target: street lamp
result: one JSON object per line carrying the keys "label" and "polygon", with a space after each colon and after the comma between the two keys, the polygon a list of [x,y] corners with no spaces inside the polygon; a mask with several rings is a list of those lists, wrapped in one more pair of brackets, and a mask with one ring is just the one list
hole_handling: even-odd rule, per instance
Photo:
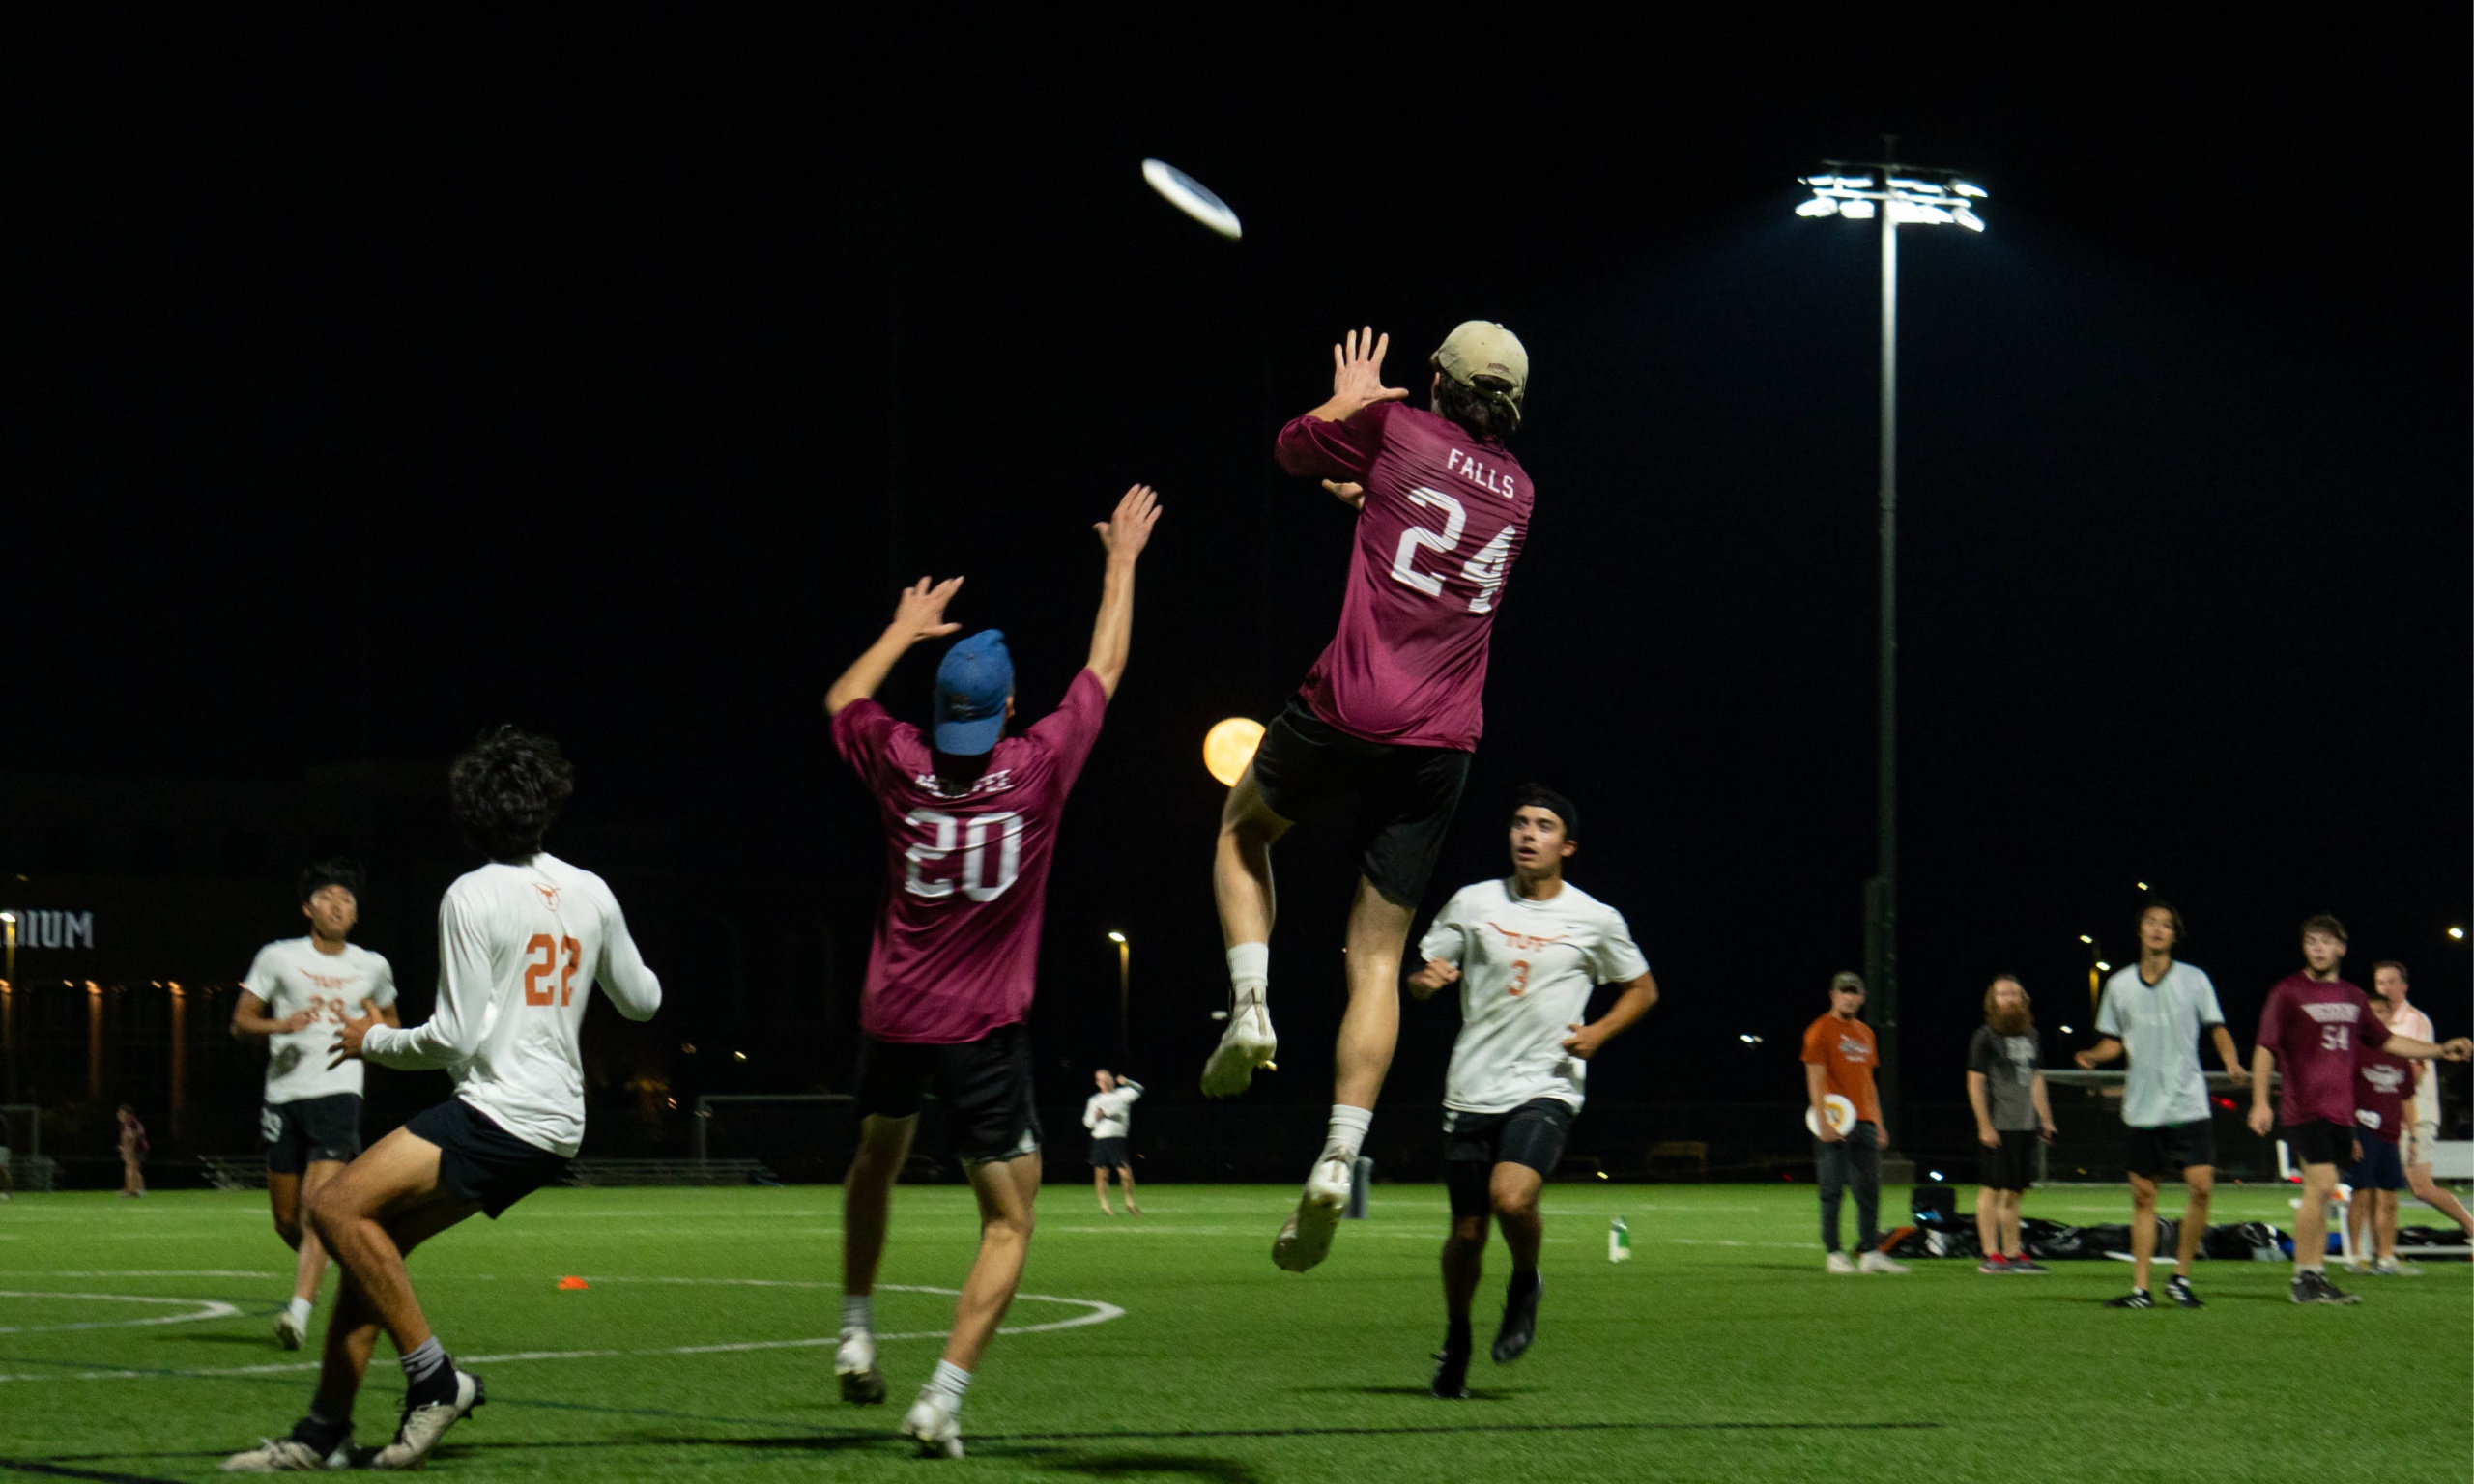
{"label": "street lamp", "polygon": [[1895,733],[1896,360],[1897,267],[1896,227],[1956,225],[1979,233],[1986,226],[1973,208],[1987,193],[1952,172],[1894,162],[1895,137],[1884,138],[1884,160],[1869,163],[1828,160],[1800,181],[1813,194],[1796,209],[1799,217],[1878,220],[1881,264],[1880,439],[1879,700],[1876,875],[1867,883],[1866,977],[1879,1016],[1881,1093],[1893,1127],[1906,1127],[1898,1088],[1898,999],[1896,932],[1896,737]]}
{"label": "street lamp", "polygon": [[1121,1070],[1130,1064],[1129,1006],[1130,967],[1130,945],[1126,936],[1120,931],[1110,930],[1107,936],[1116,945],[1119,963],[1119,1004],[1120,1041],[1118,1062]]}

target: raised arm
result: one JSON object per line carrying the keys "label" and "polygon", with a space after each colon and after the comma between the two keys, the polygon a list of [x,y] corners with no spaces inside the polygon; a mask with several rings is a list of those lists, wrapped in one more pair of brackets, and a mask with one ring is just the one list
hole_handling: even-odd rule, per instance
{"label": "raised arm", "polygon": [[943,621],[943,610],[964,581],[960,576],[935,585],[926,576],[899,596],[895,617],[878,639],[845,671],[828,690],[823,705],[831,716],[857,700],[872,698],[902,655],[916,642],[956,633],[961,625]]}
{"label": "raised arm", "polygon": [[2457,1038],[2449,1042],[2437,1043],[2393,1034],[2378,1048],[2402,1058],[2423,1061],[2466,1061],[2474,1050],[2474,1040]]}
{"label": "raised arm", "polygon": [[1148,540],[1161,511],[1154,490],[1138,483],[1125,492],[1109,520],[1093,526],[1107,553],[1102,598],[1086,665],[1110,699],[1120,681],[1129,656],[1134,596],[1134,577],[1136,560]]}
{"label": "raised arm", "polygon": [[1388,333],[1377,336],[1370,327],[1346,333],[1345,342],[1333,348],[1334,377],[1332,396],[1305,415],[1319,421],[1343,421],[1375,402],[1402,400],[1409,396],[1407,389],[1384,386],[1381,368],[1389,348]]}
{"label": "raised arm", "polygon": [[408,1030],[385,1026],[372,1016],[348,1020],[336,1030],[331,1066],[355,1057],[396,1070],[448,1068],[468,1061],[480,1049],[495,978],[486,925],[472,921],[463,903],[451,895],[442,903],[440,928],[440,984],[430,1020]]}
{"label": "raised arm", "polygon": [[1658,989],[1653,975],[1645,972],[1625,985],[1622,993],[1598,1020],[1585,1024],[1568,1026],[1573,1034],[1563,1041],[1563,1047],[1583,1061],[1591,1059],[1603,1043],[1637,1022],[1658,1000]]}

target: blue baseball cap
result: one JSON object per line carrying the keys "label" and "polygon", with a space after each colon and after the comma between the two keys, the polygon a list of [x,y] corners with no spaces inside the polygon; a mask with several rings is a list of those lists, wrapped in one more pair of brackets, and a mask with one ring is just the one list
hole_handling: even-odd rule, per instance
{"label": "blue baseball cap", "polygon": [[976,633],[951,646],[940,662],[936,676],[933,714],[933,742],[935,750],[958,756],[979,756],[991,752],[1003,730],[1007,699],[1014,693],[1014,671],[1002,631],[992,629]]}

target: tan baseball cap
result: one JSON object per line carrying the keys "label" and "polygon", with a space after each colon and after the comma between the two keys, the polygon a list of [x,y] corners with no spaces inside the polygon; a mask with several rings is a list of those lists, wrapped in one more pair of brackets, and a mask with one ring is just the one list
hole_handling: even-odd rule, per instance
{"label": "tan baseball cap", "polygon": [[1464,385],[1473,385],[1480,375],[1493,376],[1509,383],[1509,397],[1516,407],[1523,401],[1529,373],[1529,357],[1519,338],[1498,323],[1473,320],[1460,324],[1447,337],[1432,358],[1437,367]]}
{"label": "tan baseball cap", "polygon": [[1840,971],[1832,979],[1830,988],[1834,990],[1841,988],[1853,988],[1861,992],[1867,987],[1860,974],[1851,971]]}

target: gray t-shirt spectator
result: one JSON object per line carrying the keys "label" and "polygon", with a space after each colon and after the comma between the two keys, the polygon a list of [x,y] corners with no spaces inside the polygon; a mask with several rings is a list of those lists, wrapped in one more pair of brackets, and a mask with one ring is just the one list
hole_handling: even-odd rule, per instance
{"label": "gray t-shirt spectator", "polygon": [[2033,1035],[2003,1037],[1987,1024],[1978,1027],[1968,1053],[1968,1070],[1984,1075],[1993,1126],[1998,1131],[2036,1131],[2042,1127],[2032,1101],[2031,1089],[2038,1068],[2038,1042]]}
{"label": "gray t-shirt spectator", "polygon": [[2225,1023],[2209,976],[2193,966],[2175,961],[2154,985],[2146,985],[2135,964],[2115,972],[2106,981],[2096,1027],[2100,1035],[2121,1041],[2129,1060],[2123,1108],[2124,1123],[2138,1127],[2156,1127],[2202,1121],[2209,1117],[2205,1079],[2200,1060],[2200,1038],[2207,1028]]}

